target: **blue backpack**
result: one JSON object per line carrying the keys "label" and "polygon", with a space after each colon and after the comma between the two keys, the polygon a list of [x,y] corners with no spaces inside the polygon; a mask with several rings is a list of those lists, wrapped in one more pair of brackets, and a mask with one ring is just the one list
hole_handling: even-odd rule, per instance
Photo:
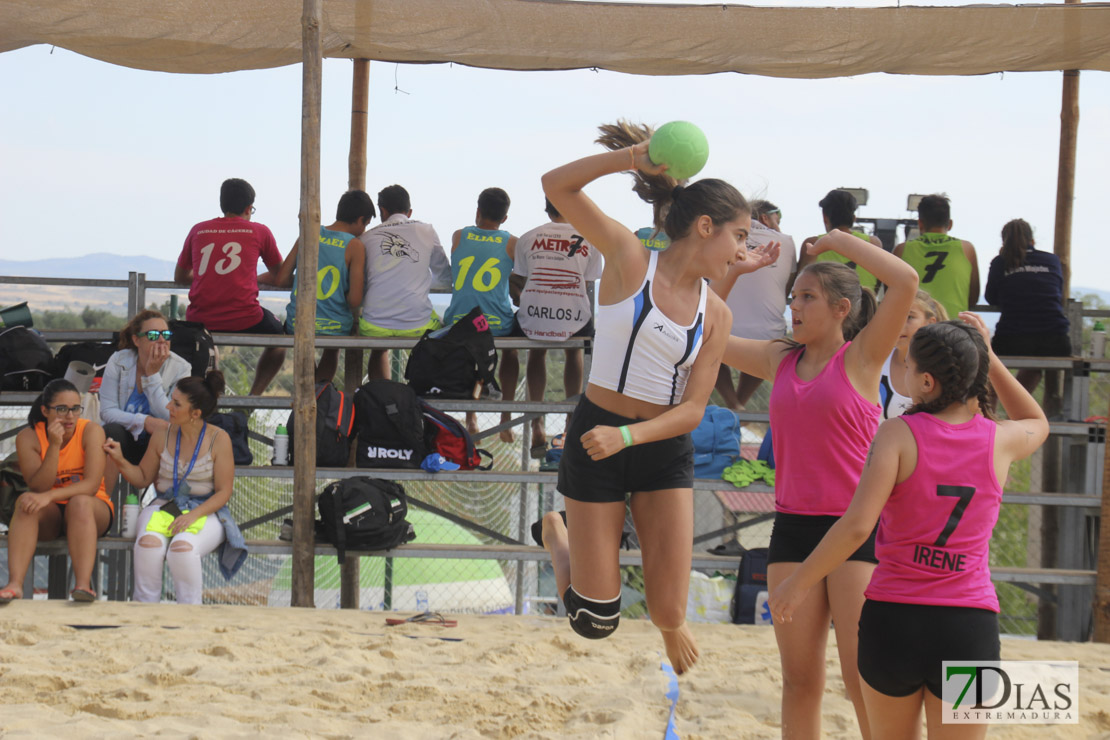
{"label": "blue backpack", "polygon": [[737,416],[729,409],[711,405],[706,407],[705,413],[699,425],[692,433],[694,449],[694,470],[696,478],[720,478],[722,472],[740,456],[740,425]]}

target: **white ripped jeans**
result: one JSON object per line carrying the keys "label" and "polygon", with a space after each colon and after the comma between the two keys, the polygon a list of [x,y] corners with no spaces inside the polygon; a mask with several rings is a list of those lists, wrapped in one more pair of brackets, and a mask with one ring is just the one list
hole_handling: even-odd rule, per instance
{"label": "white ripped jeans", "polygon": [[201,561],[205,555],[215,550],[225,539],[224,530],[216,515],[208,515],[204,525],[198,534],[183,532],[170,539],[161,534],[145,530],[152,515],[165,503],[165,499],[156,499],[139,514],[136,543],[133,548],[134,560],[134,582],[133,601],[155,603],[159,601],[162,593],[163,561],[168,565],[173,578],[177,604],[201,604],[203,590]]}

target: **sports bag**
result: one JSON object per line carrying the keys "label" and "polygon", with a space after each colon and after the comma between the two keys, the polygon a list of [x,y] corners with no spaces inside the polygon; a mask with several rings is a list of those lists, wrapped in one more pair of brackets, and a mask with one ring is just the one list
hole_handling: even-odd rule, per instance
{"label": "sports bag", "polygon": [[384,379],[372,379],[358,389],[354,397],[355,424],[357,431],[356,466],[362,468],[418,468],[426,455],[423,421],[419,400],[412,388],[402,383]]}
{"label": "sports bag", "polygon": [[694,448],[694,473],[697,478],[720,478],[723,471],[740,456],[740,427],[737,415],[728,409],[711,405],[706,407],[702,420],[691,434]]}
{"label": "sports bag", "polygon": [[330,543],[336,546],[339,563],[345,563],[346,550],[388,550],[416,538],[411,524],[406,521],[408,507],[405,489],[397,483],[364,476],[332,482],[320,492],[317,503],[320,518],[315,524],[317,540]]}
{"label": "sports bag", "polygon": [[77,361],[86,363],[94,368],[96,377],[102,377],[109,358],[117,351],[118,341],[118,335],[116,341],[110,342],[87,341],[67,344],[61,347],[56,354],[52,366],[52,378],[61,378],[65,376],[71,362]]}
{"label": "sports bag", "polygon": [[730,616],[733,624],[755,624],[755,605],[760,592],[767,591],[768,548],[753,548],[745,551],[741,558],[736,586],[730,607]]}
{"label": "sports bag", "polygon": [[[476,448],[472,437],[463,425],[453,417],[433,407],[421,399],[420,404],[422,410],[426,449],[430,452],[437,452],[449,461],[458,464],[462,470],[488,470],[492,467],[493,455],[486,450]],[[482,462],[484,457],[490,462],[483,467]]]}
{"label": "sports bag", "polygon": [[0,331],[0,390],[11,391],[41,391],[52,378],[53,354],[48,345],[39,333],[20,325],[16,325]]}
{"label": "sports bag", "polygon": [[205,421],[227,432],[231,440],[234,464],[238,466],[247,466],[253,463],[253,454],[249,448],[248,435],[249,430],[247,415],[241,411],[233,411],[231,412],[213,413]]}
{"label": "sports bag", "polygon": [[[316,383],[316,465],[323,467],[346,467],[348,463],[352,438],[355,431],[354,420],[354,406],[352,398],[338,389],[330,382]],[[294,413],[290,414],[287,424],[289,443],[289,452],[291,460],[294,446]]]}
{"label": "sports bag", "polygon": [[208,371],[216,369],[217,363],[217,349],[213,338],[202,323],[180,320],[174,320],[167,323],[173,334],[170,345],[170,350],[189,362],[191,366],[191,375],[204,378]]}
{"label": "sports bag", "polygon": [[28,490],[28,486],[23,476],[18,460],[17,453],[13,453],[0,464],[0,522],[6,525],[10,524],[15,511],[16,500],[20,495]]}
{"label": "sports bag", "polygon": [[484,315],[477,307],[450,327],[425,333],[412,350],[405,371],[405,377],[417,394],[424,397],[462,399],[475,397],[475,386],[480,381],[489,389],[500,390],[494,377],[497,361],[493,338]]}

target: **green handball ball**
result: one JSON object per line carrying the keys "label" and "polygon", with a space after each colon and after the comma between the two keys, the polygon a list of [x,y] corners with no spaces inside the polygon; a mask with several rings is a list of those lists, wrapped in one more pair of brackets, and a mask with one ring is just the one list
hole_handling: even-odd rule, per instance
{"label": "green handball ball", "polygon": [[648,154],[653,163],[668,165],[666,173],[677,180],[686,180],[700,172],[707,162],[709,152],[708,141],[702,130],[692,123],[685,121],[673,121],[663,125],[655,132],[650,140]]}

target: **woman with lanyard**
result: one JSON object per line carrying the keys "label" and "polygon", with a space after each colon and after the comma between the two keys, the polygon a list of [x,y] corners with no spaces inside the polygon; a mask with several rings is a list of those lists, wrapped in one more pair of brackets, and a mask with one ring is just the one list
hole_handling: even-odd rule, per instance
{"label": "woman with lanyard", "polygon": [[158,496],[140,512],[138,534],[134,548],[135,578],[133,600],[143,602],[159,602],[162,592],[163,561],[168,564],[173,578],[177,603],[201,604],[203,591],[201,559],[218,548],[221,573],[230,580],[247,556],[244,540],[227,507],[232,492],[234,465],[231,442],[226,432],[204,421],[215,411],[218,398],[224,388],[223,374],[213,370],[205,378],[187,377],[178,382],[168,405],[170,425],[166,431],[156,431],[138,467],[126,461],[118,442],[110,439],[103,447],[132,486],[144,488],[154,482]]}

